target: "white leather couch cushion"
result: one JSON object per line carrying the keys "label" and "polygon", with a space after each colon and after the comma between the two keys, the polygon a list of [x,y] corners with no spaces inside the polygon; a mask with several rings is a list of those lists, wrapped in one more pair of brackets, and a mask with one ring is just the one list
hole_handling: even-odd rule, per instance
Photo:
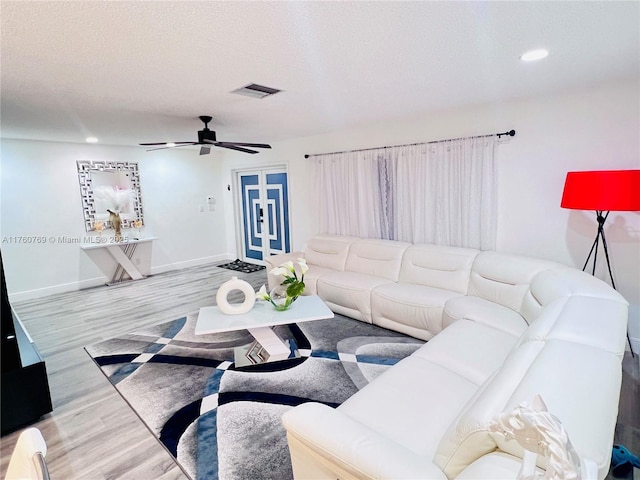
{"label": "white leather couch cushion", "polygon": [[295,480],[334,480],[338,478],[346,480],[377,480],[381,479],[410,480],[424,479],[435,480],[447,480],[446,476],[427,458],[417,454],[336,410],[325,405],[314,403],[305,403],[285,413],[282,418],[287,434]]}
{"label": "white leather couch cushion", "polygon": [[469,296],[461,296],[448,300],[445,304],[443,311],[442,323],[444,328],[461,319],[465,319],[484,324],[508,333],[518,338],[524,332],[527,327],[527,323],[521,315],[511,309],[479,297]]}
{"label": "white leather couch cushion", "polygon": [[497,447],[495,440],[490,434],[488,428],[490,422],[496,414],[503,412],[507,407],[508,401],[520,380],[525,376],[528,369],[544,346],[544,342],[530,342],[521,346],[510,353],[503,365],[477,392],[453,422],[439,444],[433,460],[445,473],[450,478],[456,477],[464,468],[480,457],[494,451]]}
{"label": "white leather couch cushion", "polygon": [[[458,413],[477,390],[502,364],[516,341],[512,336],[486,326],[463,320],[449,327],[411,355],[397,364],[340,406],[338,410],[375,431],[389,437],[394,441],[419,454],[431,459],[442,436]],[[407,416],[406,412],[420,412]]]}
{"label": "white leather couch cushion", "polygon": [[[477,385],[465,378],[454,374],[445,367],[412,355],[399,362],[337,408],[340,412],[421,456],[431,459],[442,436],[457,413],[462,408],[477,389]],[[407,415],[407,412],[419,412],[419,415]]]}
{"label": "white leather couch cushion", "polygon": [[446,368],[457,375],[465,378],[479,387],[502,366],[506,358],[517,342],[515,337],[507,333],[479,323],[467,320],[460,320],[448,327],[444,331],[415,352],[412,355],[442,366]]}
{"label": "white leather couch cushion", "polygon": [[357,241],[351,244],[344,269],[350,272],[355,272],[385,278],[394,282],[398,280],[399,272],[403,254],[410,244],[408,243],[386,240],[367,239]]}
{"label": "white leather couch cushion", "polygon": [[554,339],[578,343],[595,347],[612,353],[622,359],[626,345],[626,337],[628,310],[628,304],[624,301],[593,297],[573,296],[557,299],[546,306],[542,312],[529,327],[519,341],[520,344],[533,340],[545,340]]}
{"label": "white leather couch cushion", "polygon": [[330,308],[334,312],[348,316],[368,323],[372,323],[371,314],[371,292],[375,287],[392,282],[389,279],[360,273],[346,271],[340,272],[327,273],[319,278],[317,284],[317,290],[318,294]]}
{"label": "white leather couch cushion", "polygon": [[376,287],[371,293],[372,315],[372,322],[377,325],[411,335],[424,340],[429,340],[443,329],[442,320],[442,313],[444,305],[449,299],[462,296],[461,294],[442,289],[419,285],[391,283]]}
{"label": "white leather couch cushion", "polygon": [[524,298],[534,277],[542,271],[559,266],[552,262],[526,257],[490,251],[486,251],[479,254],[475,259],[471,273],[468,294],[479,297],[494,303],[507,307],[519,313]]}
{"label": "white leather couch cushion", "polygon": [[325,274],[318,279],[317,286],[317,293],[333,311],[354,318],[371,323],[371,291],[378,286],[397,281],[403,253],[410,244],[401,242],[382,240],[359,240],[350,245],[345,266],[345,271]]}
{"label": "white leather couch cushion", "polygon": [[530,288],[523,300],[521,311],[528,323],[532,323],[544,306],[559,298],[573,296],[581,296],[608,299],[622,303],[626,303],[625,299],[617,292],[609,287],[605,282],[585,272],[564,266],[561,266],[543,271],[536,275],[531,283]]}
{"label": "white leather couch cushion", "polygon": [[389,284],[378,287],[372,292],[372,320],[374,324],[408,334],[427,341],[442,330],[442,310],[447,300],[466,294],[472,264],[479,251],[475,250],[433,245],[419,244],[410,246],[403,254],[398,283]]}
{"label": "white leather couch cushion", "polygon": [[[459,475],[455,477],[455,480],[517,480],[519,472],[522,466],[522,459],[503,452],[495,452],[481,457],[466,468]],[[542,476],[544,472],[540,469],[536,469],[536,475]]]}
{"label": "white leather couch cushion", "polygon": [[304,277],[305,289],[302,295],[317,295],[317,285],[318,279],[327,274],[333,273],[336,271],[327,267],[320,266],[313,264],[308,264],[309,269]]}
{"label": "white leather couch cushion", "polygon": [[466,294],[468,289],[469,277],[474,258],[479,254],[479,250],[424,244],[416,244],[411,246],[404,252],[398,282],[421,285],[443,289],[462,294]]}
{"label": "white leather couch cushion", "polygon": [[308,264],[323,267],[337,271],[343,271],[350,245],[359,239],[354,237],[331,235],[318,235],[309,239],[304,250],[304,256]]}
{"label": "white leather couch cushion", "polygon": [[[571,441],[579,456],[593,460],[597,465],[599,478],[603,478],[607,475],[611,457],[616,419],[616,415],[603,415],[602,412],[616,412],[620,393],[621,373],[620,359],[615,355],[599,349],[574,343],[557,340],[548,340],[539,354],[515,389],[504,410],[509,411],[523,401],[531,401],[534,395],[540,394],[551,412],[560,420],[569,434]],[[507,441],[502,437],[497,437],[496,442],[501,450],[519,456],[523,455],[522,448],[513,441]],[[565,392],[568,384],[572,391],[570,395]],[[539,462],[538,466],[545,468],[544,464]]]}
{"label": "white leather couch cushion", "polygon": [[[448,477],[456,477],[467,465],[498,448],[515,456],[522,457],[522,448],[515,441],[508,441],[501,435],[490,433],[488,427],[495,415],[511,410],[523,402],[531,402],[535,394],[540,394],[551,412],[558,417],[570,435],[571,440],[580,457],[592,459],[598,465],[600,479],[605,477],[609,464],[616,418],[602,413],[616,411],[618,402],[621,377],[620,359],[615,355],[596,348],[559,340],[529,341],[512,351],[501,368],[483,387],[461,412],[442,439],[434,458],[434,463],[442,468]],[[538,457],[538,467],[545,468],[542,457]]]}
{"label": "white leather couch cushion", "polygon": [[304,295],[317,295],[317,280],[326,273],[344,270],[347,255],[351,244],[358,239],[353,237],[323,234],[311,238],[307,243],[304,252],[298,251],[266,257],[265,261],[267,267],[269,291],[282,283],[285,277],[281,275],[275,276],[268,273],[273,269],[288,261],[296,262],[298,258],[305,258],[309,269],[304,279],[305,285]]}

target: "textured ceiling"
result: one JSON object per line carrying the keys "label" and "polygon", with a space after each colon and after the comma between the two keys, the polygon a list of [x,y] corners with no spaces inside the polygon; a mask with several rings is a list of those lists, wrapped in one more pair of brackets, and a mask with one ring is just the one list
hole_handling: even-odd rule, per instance
{"label": "textured ceiling", "polygon": [[[640,2],[346,2],[88,1],[1,1],[1,137],[79,142],[91,134],[106,144],[134,145],[140,142],[195,140],[200,115],[212,115],[219,140],[271,142],[466,105],[486,103],[626,79],[640,79]],[[253,82],[284,90],[280,94],[262,100],[235,95],[230,91]],[[537,64],[523,64],[517,57],[527,49],[547,47],[552,55]]]}

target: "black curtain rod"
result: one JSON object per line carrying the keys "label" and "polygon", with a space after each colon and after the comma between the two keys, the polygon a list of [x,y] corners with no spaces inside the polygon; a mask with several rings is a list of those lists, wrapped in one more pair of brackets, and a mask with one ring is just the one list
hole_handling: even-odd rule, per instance
{"label": "black curtain rod", "polygon": [[305,154],[304,157],[308,158],[312,156],[325,155],[329,155],[347,153],[365,151],[383,149],[401,147],[421,145],[439,143],[448,141],[452,141],[465,139],[470,138],[481,138],[495,136],[497,135],[499,139],[502,136],[515,136],[516,132],[514,129],[505,132],[494,134],[481,135],[468,137],[461,137],[453,139],[441,140],[408,144],[389,146],[369,148],[327,153],[323,154]]}

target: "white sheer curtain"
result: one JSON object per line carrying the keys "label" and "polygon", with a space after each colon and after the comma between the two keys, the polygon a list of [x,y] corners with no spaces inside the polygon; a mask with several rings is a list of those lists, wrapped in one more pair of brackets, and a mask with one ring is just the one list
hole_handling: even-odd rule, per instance
{"label": "white sheer curtain", "polygon": [[497,173],[495,156],[498,136],[490,136],[452,140],[434,143],[315,156],[314,178],[317,189],[316,204],[319,210],[320,230],[327,233],[351,235],[368,238],[385,238],[418,243],[427,243],[487,249],[494,249],[497,218]]}
{"label": "white sheer curtain", "polygon": [[401,147],[395,152],[397,185],[395,211],[396,239],[416,243],[427,243],[487,249],[495,249],[496,216],[496,199],[497,177],[495,156],[496,136],[462,139],[415,146]]}
{"label": "white sheer curtain", "polygon": [[314,183],[316,187],[316,203],[318,210],[320,232],[344,235],[352,235],[364,238],[389,238],[381,233],[383,228],[383,206],[387,196],[379,183],[378,167],[380,153],[376,150],[352,152],[340,154],[319,155],[314,157]]}

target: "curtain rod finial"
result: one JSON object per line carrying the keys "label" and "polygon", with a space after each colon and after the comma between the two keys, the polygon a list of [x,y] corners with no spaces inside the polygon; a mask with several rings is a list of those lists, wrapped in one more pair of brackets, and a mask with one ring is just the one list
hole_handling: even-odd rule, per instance
{"label": "curtain rod finial", "polygon": [[514,129],[501,133],[498,133],[497,136],[499,138],[502,136],[511,136],[511,137],[515,136],[516,132]]}

